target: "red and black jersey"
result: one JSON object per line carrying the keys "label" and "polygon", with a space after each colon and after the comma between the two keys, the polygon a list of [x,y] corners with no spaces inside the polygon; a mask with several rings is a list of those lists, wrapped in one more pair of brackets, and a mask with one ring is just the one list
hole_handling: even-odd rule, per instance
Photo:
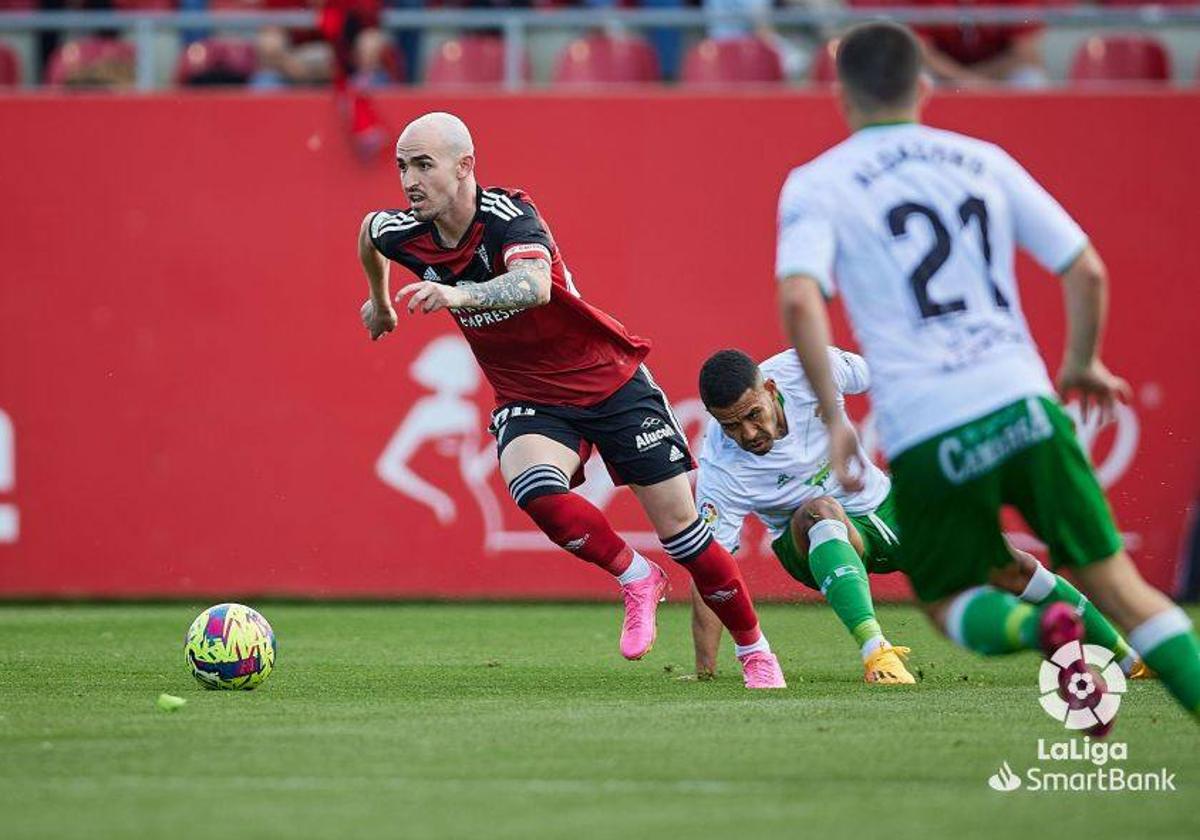
{"label": "red and black jersey", "polygon": [[451,310],[494,390],[498,405],[520,401],[555,405],[592,406],[609,396],[631,378],[651,348],[647,340],[630,334],[620,322],[581,299],[550,232],[528,196],[518,190],[493,188],[477,190],[475,218],[457,246],[441,243],[435,224],[418,221],[412,214],[399,210],[380,210],[371,217],[369,227],[372,243],[384,256],[400,264],[422,280],[454,285],[486,282],[507,272],[512,260],[542,257],[552,264],[552,290],[548,304],[513,311],[485,311],[468,308]]}

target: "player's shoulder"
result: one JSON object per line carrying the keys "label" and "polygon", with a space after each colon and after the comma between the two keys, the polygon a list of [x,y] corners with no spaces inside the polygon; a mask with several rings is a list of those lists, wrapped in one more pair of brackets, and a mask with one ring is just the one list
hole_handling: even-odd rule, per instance
{"label": "player's shoulder", "polygon": [[930,140],[975,156],[981,160],[985,166],[990,165],[994,168],[1010,161],[1011,157],[1005,149],[995,142],[982,138],[945,129],[923,125],[919,127],[922,138]]}
{"label": "player's shoulder", "polygon": [[399,209],[381,209],[370,214],[370,233],[373,238],[377,238],[386,233],[403,233],[421,227],[423,223],[416,219],[412,213]]}
{"label": "player's shoulder", "polygon": [[820,202],[829,196],[829,192],[824,188],[837,179],[853,156],[853,149],[847,140],[831,147],[805,163],[791,169],[785,179],[781,192],[781,203],[785,205],[794,201]]}
{"label": "player's shoulder", "polygon": [[430,223],[419,222],[412,213],[399,209],[385,209],[375,211],[369,215],[368,229],[371,240],[379,247],[386,247],[391,250],[401,247],[410,240],[429,230]]}
{"label": "player's shoulder", "polygon": [[523,216],[537,217],[537,211],[530,196],[522,189],[495,186],[481,189],[479,203],[480,211],[491,221],[498,221],[507,224]]}
{"label": "player's shoulder", "polygon": [[788,348],[762,361],[759,366],[764,378],[773,379],[786,397],[812,399],[812,391],[800,361],[794,349]]}

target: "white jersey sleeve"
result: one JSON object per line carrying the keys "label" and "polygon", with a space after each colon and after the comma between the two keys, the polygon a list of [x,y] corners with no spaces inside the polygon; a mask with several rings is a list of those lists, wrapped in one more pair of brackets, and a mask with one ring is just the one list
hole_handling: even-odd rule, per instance
{"label": "white jersey sleeve", "polygon": [[859,355],[830,346],[829,352],[834,381],[839,393],[852,395],[865,393],[870,387],[870,375],[866,360]]}
{"label": "white jersey sleeve", "polygon": [[745,493],[734,492],[726,475],[701,457],[696,489],[697,508],[702,519],[709,524],[718,543],[731,553],[736,552],[740,546],[740,537],[745,518],[752,512]]}
{"label": "white jersey sleeve", "polygon": [[776,265],[776,276],[779,281],[791,276],[804,275],[816,279],[826,297],[834,293],[833,269],[836,252],[836,238],[831,217],[820,205],[817,192],[803,175],[803,170],[796,170],[785,182],[779,201]]}
{"label": "white jersey sleeve", "polygon": [[1080,227],[1050,193],[1043,187],[1010,155],[997,147],[1001,167],[999,181],[1010,203],[1016,244],[1031,255],[1041,266],[1052,273],[1059,274],[1066,270],[1087,244],[1088,238]]}

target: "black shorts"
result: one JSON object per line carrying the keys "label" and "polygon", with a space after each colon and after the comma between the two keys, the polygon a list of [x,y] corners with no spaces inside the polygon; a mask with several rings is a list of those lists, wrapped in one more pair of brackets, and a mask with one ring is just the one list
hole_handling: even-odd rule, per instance
{"label": "black shorts", "polygon": [[[492,414],[489,430],[497,439],[498,456],[514,440],[523,435],[536,434],[553,439],[579,454],[582,462],[586,462],[593,446],[598,450],[615,485],[652,485],[691,471],[696,467],[683,431],[674,416],[665,394],[655,383],[644,365],[628,381],[610,396],[596,405],[584,407],[515,402],[503,405]],[[582,482],[582,467],[572,479],[572,487]]]}

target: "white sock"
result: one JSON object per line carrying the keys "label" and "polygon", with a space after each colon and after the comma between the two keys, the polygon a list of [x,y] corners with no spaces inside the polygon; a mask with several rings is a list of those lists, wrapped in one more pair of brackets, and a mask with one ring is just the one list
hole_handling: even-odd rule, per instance
{"label": "white sock", "polygon": [[754,652],[764,652],[769,653],[771,649],[765,634],[760,634],[759,640],[751,644],[743,646],[735,643],[735,655],[741,657]]}
{"label": "white sock", "polygon": [[1023,592],[1019,595],[1020,599],[1028,603],[1039,604],[1046,600],[1054,590],[1057,582],[1056,575],[1039,562]]}
{"label": "white sock", "polygon": [[877,650],[889,644],[884,636],[880,635],[868,639],[862,646],[861,653],[864,662]]}
{"label": "white sock", "polygon": [[628,568],[621,574],[617,576],[618,583],[623,586],[647,578],[651,573],[651,567],[648,560],[634,549],[633,554],[633,558]]}
{"label": "white sock", "polygon": [[1119,663],[1121,669],[1124,674],[1128,676],[1131,672],[1135,663],[1138,661],[1138,655],[1135,651],[1131,650]]}

